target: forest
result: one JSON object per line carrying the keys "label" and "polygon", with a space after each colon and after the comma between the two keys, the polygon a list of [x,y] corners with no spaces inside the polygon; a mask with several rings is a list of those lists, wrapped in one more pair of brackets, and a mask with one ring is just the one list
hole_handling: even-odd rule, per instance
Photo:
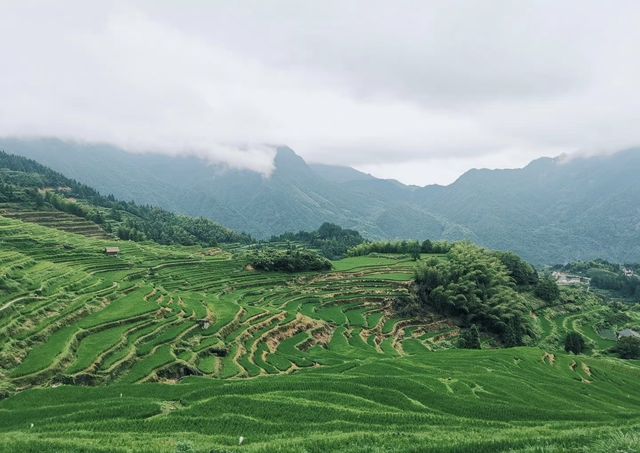
{"label": "forest", "polygon": [[0,203],[32,204],[35,209],[52,208],[89,220],[99,225],[106,231],[114,234],[121,239],[137,241],[149,240],[162,244],[169,244],[215,246],[219,243],[237,242],[246,243],[251,241],[250,236],[233,231],[203,217],[190,217],[178,215],[160,208],[117,200],[112,195],[103,196],[94,189],[62,175],[30,159],[1,152],[0,153]]}
{"label": "forest", "polygon": [[505,346],[516,346],[528,343],[535,335],[529,314],[531,309],[525,297],[516,290],[516,285],[507,268],[497,256],[469,243],[458,243],[453,245],[447,255],[447,261],[431,257],[416,267],[415,275],[416,311],[433,310],[441,314],[458,318],[463,326],[479,325],[486,330],[497,335]]}

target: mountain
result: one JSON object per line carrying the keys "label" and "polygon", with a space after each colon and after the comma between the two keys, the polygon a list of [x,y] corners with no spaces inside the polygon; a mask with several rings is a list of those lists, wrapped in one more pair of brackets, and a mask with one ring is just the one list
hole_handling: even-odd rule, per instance
{"label": "mountain", "polygon": [[640,169],[640,150],[633,149],[606,156],[573,158],[541,158],[521,169],[505,170],[470,170],[449,186],[407,186],[393,180],[379,179],[348,167],[308,164],[289,147],[277,148],[274,172],[268,177],[256,173],[209,164],[198,158],[155,154],[133,154],[109,145],[71,143],[53,139],[1,139],[0,149],[35,159],[66,175],[119,198],[159,206],[177,213],[210,218],[232,228],[263,238],[289,231],[312,230],[327,221],[355,230],[372,239],[420,238],[455,240],[467,239],[492,248],[514,251],[532,262],[549,264],[601,257],[614,261],[640,261],[640,188],[636,182]]}
{"label": "mountain", "polygon": [[564,157],[537,159],[521,170],[471,170],[459,178],[455,183],[440,190],[427,187],[419,190],[414,200],[420,206],[445,216],[453,223],[467,226],[484,246],[520,251],[529,260],[539,263],[565,262],[574,259],[608,258],[620,262],[637,262],[640,257],[640,188],[636,181],[640,172],[640,149],[633,149],[606,156],[575,158],[568,160]]}

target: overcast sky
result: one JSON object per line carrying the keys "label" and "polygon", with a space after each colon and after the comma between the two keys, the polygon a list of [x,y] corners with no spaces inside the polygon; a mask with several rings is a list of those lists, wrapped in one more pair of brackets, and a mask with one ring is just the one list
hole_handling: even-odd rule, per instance
{"label": "overcast sky", "polygon": [[0,0],[0,135],[55,136],[77,140],[109,142],[134,150],[154,150],[171,153],[194,153],[267,173],[272,166],[273,144],[288,144],[308,161],[349,165],[374,174],[416,184],[449,183],[470,167],[520,167],[535,157],[575,152],[607,152],[640,144],[640,1],[492,1],[488,0],[440,1],[161,1],[58,1]]}

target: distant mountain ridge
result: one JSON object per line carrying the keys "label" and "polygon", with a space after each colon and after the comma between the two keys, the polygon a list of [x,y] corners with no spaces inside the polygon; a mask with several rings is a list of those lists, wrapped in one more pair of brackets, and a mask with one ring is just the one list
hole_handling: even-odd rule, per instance
{"label": "distant mountain ridge", "polygon": [[640,261],[640,186],[637,181],[640,170],[640,149],[633,149],[606,156],[565,159],[540,158],[519,170],[470,170],[449,186],[406,186],[396,181],[379,179],[348,167],[308,164],[290,148],[280,146],[275,157],[275,171],[267,178],[257,173],[207,164],[195,157],[174,157],[157,154],[132,154],[113,146],[70,143],[54,139],[21,140],[0,139],[0,149],[32,158],[66,175],[119,198],[159,206],[181,214],[209,217],[228,227],[263,238],[288,231],[313,230],[326,221],[357,230],[371,239],[423,239],[470,240],[495,249],[512,250],[535,263],[557,263],[601,257],[620,262]]}

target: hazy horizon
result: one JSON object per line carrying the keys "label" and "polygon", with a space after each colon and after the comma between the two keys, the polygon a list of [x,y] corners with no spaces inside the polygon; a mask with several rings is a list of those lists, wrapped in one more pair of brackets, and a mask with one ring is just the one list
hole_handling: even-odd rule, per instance
{"label": "hazy horizon", "polygon": [[[604,153],[597,153],[591,154],[578,152],[570,154],[563,154],[552,156],[539,156],[525,162],[521,165],[501,166],[490,166],[485,161],[479,160],[477,165],[467,166],[468,162],[462,162],[463,167],[453,167],[445,176],[451,178],[423,183],[414,183],[400,179],[392,175],[388,176],[383,164],[377,168],[371,168],[341,164],[336,164],[306,159],[296,150],[285,144],[278,145],[263,145],[273,151],[272,161],[274,159],[278,148],[283,147],[289,148],[297,155],[303,158],[308,165],[324,165],[351,168],[379,179],[395,180],[405,185],[418,186],[440,185],[445,186],[452,184],[467,172],[471,170],[501,170],[522,169],[535,160],[543,158],[571,160],[575,158],[596,156]],[[15,140],[28,142],[32,140],[57,140],[74,145],[85,145],[89,147],[106,145],[115,147],[119,150],[133,154],[144,154],[180,157],[192,157],[205,160],[212,164],[220,164],[227,165],[225,161],[210,160],[206,154],[194,152],[187,153],[183,152],[175,153],[156,151],[152,149],[136,150],[129,150],[119,147],[115,143],[81,141],[73,139],[66,139],[57,137],[31,136],[10,136],[0,137],[0,141],[5,140]],[[259,171],[241,166],[233,165],[229,168],[237,168],[260,172]],[[12,153],[10,148],[5,149],[0,145],[0,151]],[[607,154],[613,154],[626,150],[616,150]]]}

